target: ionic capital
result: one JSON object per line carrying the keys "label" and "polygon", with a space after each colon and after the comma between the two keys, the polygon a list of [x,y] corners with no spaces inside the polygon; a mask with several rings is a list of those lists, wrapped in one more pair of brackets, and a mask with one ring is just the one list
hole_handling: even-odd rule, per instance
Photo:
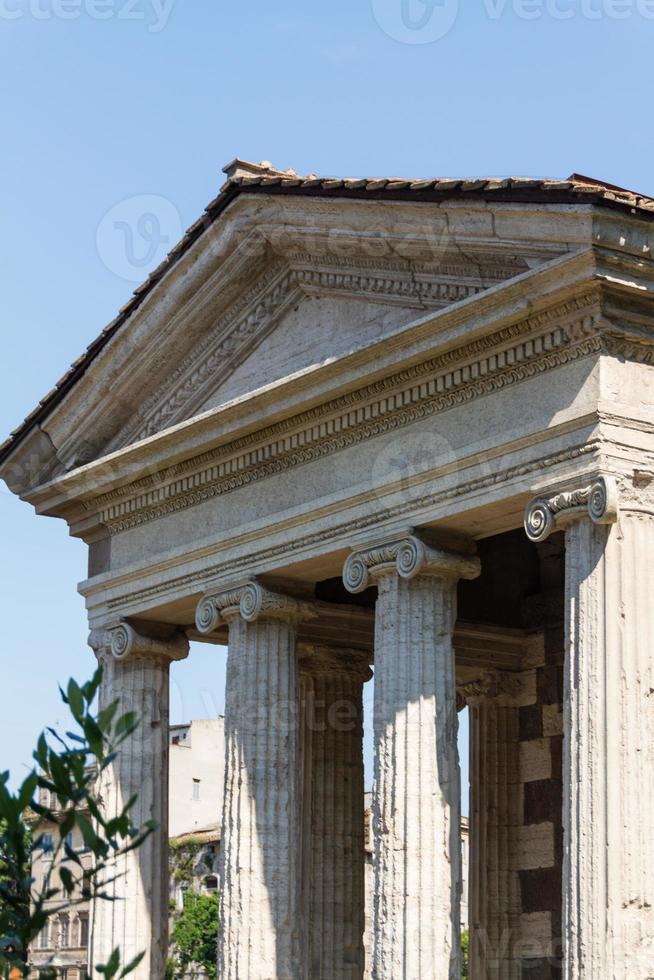
{"label": "ionic capital", "polygon": [[299,648],[299,666],[301,671],[312,676],[323,675],[336,675],[345,677],[364,683],[373,677],[370,665],[370,653],[357,649],[348,649],[328,647],[302,643]]}
{"label": "ionic capital", "polygon": [[278,619],[296,622],[316,617],[316,613],[311,603],[303,602],[267,589],[255,579],[243,585],[214,594],[205,596],[198,604],[196,611],[196,627],[200,633],[207,635],[215,631],[221,623],[226,624],[239,616],[247,622],[253,622],[259,619]]}
{"label": "ionic capital", "polygon": [[472,707],[482,701],[489,701],[500,702],[508,705],[517,700],[523,694],[528,683],[527,672],[514,672],[494,669],[485,671],[479,677],[472,681],[457,685],[457,706],[459,710],[468,705]]}
{"label": "ionic capital", "polygon": [[346,560],[343,571],[343,582],[350,593],[361,593],[383,575],[396,574],[405,579],[411,579],[419,575],[431,575],[436,577],[474,579],[480,574],[481,566],[478,558],[459,554],[430,546],[414,535],[391,541],[365,550],[354,552]]}
{"label": "ionic capital", "polygon": [[617,521],[619,509],[617,483],[613,477],[600,477],[596,482],[582,488],[563,492],[550,497],[538,497],[531,501],[526,510],[524,522],[525,531],[529,539],[534,542],[544,541],[555,530],[576,520],[588,517],[597,524],[610,524]]}
{"label": "ionic capital", "polygon": [[153,637],[139,633],[128,621],[121,621],[116,624],[112,624],[103,629],[92,631],[89,637],[89,644],[97,654],[102,650],[118,661],[141,658],[146,659],[175,661],[185,659],[189,652],[189,641],[181,631],[168,638]]}

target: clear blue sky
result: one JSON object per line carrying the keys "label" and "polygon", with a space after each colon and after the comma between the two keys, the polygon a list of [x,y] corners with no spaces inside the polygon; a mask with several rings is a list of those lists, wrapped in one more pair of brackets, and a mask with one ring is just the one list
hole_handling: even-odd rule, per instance
{"label": "clear blue sky", "polygon": [[[0,433],[5,434],[18,423],[124,302],[135,285],[106,233],[108,211],[130,219],[131,199],[149,195],[164,199],[162,232],[191,224],[222,183],[221,166],[237,155],[322,174],[414,176],[504,174],[566,176],[575,170],[653,194],[651,112],[653,80],[654,2],[645,0],[464,0],[388,0],[334,0],[327,4],[280,2],[219,3],[209,0],[113,0],[0,0],[1,153],[0,158],[0,281],[2,285],[0,384]],[[3,487],[0,491],[2,654],[0,732],[0,765],[19,771],[41,726],[60,717],[55,684],[72,674],[83,678],[91,668],[83,605],[74,587],[85,575],[84,545],[68,538],[64,525],[36,517]],[[174,673],[173,712],[176,721],[221,710],[225,653],[202,647]]]}

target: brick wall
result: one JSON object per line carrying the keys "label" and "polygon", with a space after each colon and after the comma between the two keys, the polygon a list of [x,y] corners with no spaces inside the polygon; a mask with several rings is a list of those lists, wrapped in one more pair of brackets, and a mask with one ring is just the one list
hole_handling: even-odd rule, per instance
{"label": "brick wall", "polygon": [[519,831],[517,862],[520,886],[520,934],[513,954],[521,961],[521,980],[553,980],[561,977],[561,928],[563,839],[562,816],[562,771],[563,633],[561,626],[547,628],[534,646],[533,668],[536,674],[534,703],[519,707],[519,753],[522,825]]}

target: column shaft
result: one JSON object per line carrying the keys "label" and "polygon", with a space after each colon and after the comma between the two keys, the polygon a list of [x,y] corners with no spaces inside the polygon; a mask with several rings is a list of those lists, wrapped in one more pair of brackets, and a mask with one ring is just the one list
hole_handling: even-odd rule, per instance
{"label": "column shaft", "polygon": [[654,576],[654,518],[650,510],[621,509],[619,524],[609,527],[583,520],[571,524],[566,532],[566,625],[567,647],[565,707],[564,804],[565,855],[564,860],[564,976],[569,980],[621,980],[654,975]]}
{"label": "column shaft", "polygon": [[135,655],[121,662],[110,655],[102,655],[104,671],[100,692],[100,709],[118,698],[120,714],[133,710],[140,720],[137,728],[120,749],[116,758],[103,775],[100,789],[103,814],[110,818],[117,815],[132,795],[138,796],[130,815],[132,822],[137,828],[147,820],[156,820],[159,825],[140,848],[125,855],[111,871],[110,878],[117,878],[104,889],[116,900],[96,900],[93,904],[90,954],[93,965],[107,962],[113,949],[119,946],[123,965],[144,950],[146,955],[132,976],[137,980],[160,980],[165,974],[168,939],[168,767],[169,661],[164,658]]}
{"label": "column shaft", "polygon": [[372,799],[375,842],[375,871],[373,969],[374,980],[453,980],[460,975],[459,931],[460,901],[460,797],[454,657],[452,637],[456,612],[456,580],[420,575],[407,581],[393,573],[380,577],[376,617],[375,662],[375,787]]}
{"label": "column shaft", "polygon": [[348,662],[347,656],[322,659],[320,654],[306,660],[306,668],[315,667],[312,676],[312,711],[309,719],[311,754],[311,829],[307,864],[310,878],[308,915],[309,927],[309,977],[324,980],[362,980],[364,964],[363,936],[365,925],[365,882],[362,688],[365,677],[370,675],[365,664]]}
{"label": "column shaft", "polygon": [[222,827],[221,918],[219,936],[219,976],[224,980],[298,980],[300,973],[299,869],[300,851],[299,750],[299,696],[294,624],[273,618],[248,623],[237,617],[230,622],[225,728],[226,746],[226,784]]}

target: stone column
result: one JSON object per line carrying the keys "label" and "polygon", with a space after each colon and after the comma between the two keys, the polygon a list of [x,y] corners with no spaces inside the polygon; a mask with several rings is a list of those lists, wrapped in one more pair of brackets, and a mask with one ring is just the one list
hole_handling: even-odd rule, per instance
{"label": "stone column", "polygon": [[469,968],[470,980],[521,980],[521,963],[512,956],[511,946],[520,932],[521,901],[516,849],[522,822],[521,812],[519,741],[519,710],[514,703],[521,686],[521,674],[512,675],[497,671],[488,671],[480,681],[459,687],[459,695],[470,708],[470,772],[471,794],[469,873],[469,919],[470,923]]}
{"label": "stone column", "polygon": [[456,616],[456,587],[459,577],[474,578],[480,573],[478,559],[431,548],[413,536],[403,540],[387,542],[351,555],[344,566],[344,583],[351,592],[363,591],[372,581],[378,584],[375,635],[375,772],[373,798],[374,855],[373,977],[377,980],[459,980],[460,972],[460,795],[453,632]]}
{"label": "stone column", "polygon": [[136,828],[153,819],[160,825],[139,848],[122,857],[110,871],[111,881],[103,888],[114,900],[94,900],[89,954],[91,965],[106,963],[115,947],[119,947],[123,966],[143,950],[146,954],[133,974],[135,980],[160,980],[164,976],[168,944],[168,755],[169,733],[169,662],[188,656],[188,641],[181,633],[167,640],[140,635],[130,624],[122,623],[114,628],[92,632],[90,641],[103,668],[99,699],[100,710],[118,699],[120,714],[133,710],[139,718],[139,725],[120,749],[115,760],[102,774],[99,787],[103,816],[116,816],[133,794],[138,798],[130,813],[132,822]]}
{"label": "stone column", "polygon": [[230,625],[225,718],[226,759],[221,858],[221,902],[218,963],[220,980],[298,980],[302,977],[299,867],[301,842],[300,765],[300,711],[296,635],[297,622],[313,614],[307,605],[271,592],[255,582],[203,599],[198,608],[196,620],[200,632],[211,633],[222,620]]}
{"label": "stone column", "polygon": [[305,841],[307,855],[306,868],[309,883],[305,913],[308,924],[308,977],[323,980],[361,980],[364,968],[365,883],[363,747],[363,683],[372,676],[368,663],[368,655],[356,650],[332,650],[319,647],[304,647],[301,668],[311,690],[305,724],[309,773],[309,832]]}
{"label": "stone column", "polygon": [[594,485],[531,502],[525,522],[531,540],[543,540],[555,526],[566,526],[566,668],[564,708],[564,864],[563,911],[564,977],[568,980],[629,980],[654,977],[654,483],[652,475],[635,471],[630,478],[600,478]]}

